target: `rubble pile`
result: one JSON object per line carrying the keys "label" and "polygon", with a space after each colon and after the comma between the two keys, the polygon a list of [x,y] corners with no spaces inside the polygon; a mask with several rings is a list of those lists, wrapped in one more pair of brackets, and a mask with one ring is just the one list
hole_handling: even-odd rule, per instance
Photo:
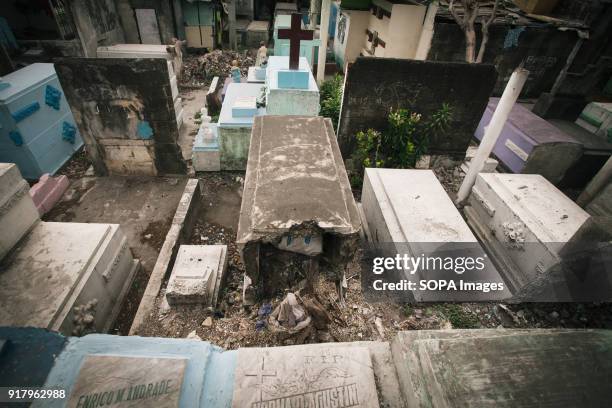
{"label": "rubble pile", "polygon": [[246,77],[248,74],[248,67],[255,64],[255,59],[250,55],[248,51],[240,52],[229,50],[215,50],[202,56],[186,55],[183,60],[183,74],[181,80],[181,85],[186,86],[201,86],[209,84],[215,76],[226,77],[230,75],[231,61],[236,60],[241,70],[242,75]]}

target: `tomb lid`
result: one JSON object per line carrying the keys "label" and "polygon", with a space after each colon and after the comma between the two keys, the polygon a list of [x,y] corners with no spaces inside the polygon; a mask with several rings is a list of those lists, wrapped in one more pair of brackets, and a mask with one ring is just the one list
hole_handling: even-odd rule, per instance
{"label": "tomb lid", "polygon": [[[539,144],[552,143],[579,143],[578,141],[547,121],[538,116],[520,104],[516,103],[512,109],[508,121],[509,125],[514,127]],[[500,98],[490,98],[487,107],[488,110],[495,111]]]}
{"label": "tomb lid", "polygon": [[263,31],[267,33],[269,26],[269,22],[267,21],[254,20],[249,23],[249,24],[247,28],[247,31]]}
{"label": "tomb lid", "polygon": [[[529,228],[542,243],[558,243],[567,242],[589,218],[589,214],[581,208],[542,176],[535,174],[516,174],[480,173],[477,178],[482,180],[486,184],[486,188],[491,190],[512,209],[516,217],[529,226]],[[477,187],[483,183],[476,183]]]}
{"label": "tomb lid", "polygon": [[[268,62],[266,76],[267,84],[270,90],[281,89],[278,85],[278,77],[276,73],[280,70],[289,70],[289,56],[270,56]],[[291,91],[312,92],[318,92],[318,87],[310,69],[309,61],[304,57],[299,57],[299,70],[308,72],[309,76],[308,89],[303,89],[293,90]]]}
{"label": "tomb lid", "polygon": [[173,55],[168,52],[168,47],[172,48],[174,46],[149,44],[117,44],[110,46],[100,46],[96,49],[99,54],[117,55],[129,56],[133,58],[156,58],[173,59]]}
{"label": "tomb lid", "polygon": [[366,177],[370,184],[383,214],[393,242],[435,243],[440,242],[478,242],[433,172],[428,170],[366,168]]}
{"label": "tomb lid", "polygon": [[187,358],[157,357],[133,357],[106,355],[87,355],[83,362],[71,392],[67,407],[74,407],[87,406],[87,401],[99,401],[100,405],[127,407],[154,407],[163,408],[178,407],[181,393],[181,389],[187,363]]}
{"label": "tomb lid", "polygon": [[0,102],[5,103],[9,103],[18,98],[27,92],[56,77],[56,73],[53,64],[49,63],[34,63],[2,77],[3,82],[10,83],[10,86],[0,91]]}
{"label": "tomb lid", "polygon": [[288,116],[260,116],[255,118],[251,139],[242,205],[237,238],[238,242],[244,243],[270,232],[279,232],[307,221],[313,221],[326,231],[347,234],[359,232],[360,224],[357,209],[330,120],[320,117]]}
{"label": "tomb lid", "polygon": [[40,222],[22,241],[12,255],[4,259],[4,270],[0,277],[0,326],[30,326],[47,328],[52,325],[77,285],[83,274],[97,259],[96,255],[118,226],[113,224],[66,223],[54,222]]}
{"label": "tomb lid", "polygon": [[223,245],[181,245],[174,266],[174,277],[184,279],[197,279],[208,280],[212,273],[220,269],[220,264],[225,248]]}
{"label": "tomb lid", "polygon": [[[251,127],[253,122],[253,116],[247,117],[234,117],[232,112],[235,101],[240,97],[247,96],[252,96],[259,97],[262,92],[263,84],[251,83],[230,83],[227,88],[218,121],[220,127]],[[265,115],[265,108],[259,108],[256,115]]]}
{"label": "tomb lid", "polygon": [[235,374],[232,408],[248,407],[297,406],[303,407],[312,406],[364,407],[375,408],[379,406],[373,368],[369,350],[365,347],[322,347],[317,345],[287,347],[239,349]]}

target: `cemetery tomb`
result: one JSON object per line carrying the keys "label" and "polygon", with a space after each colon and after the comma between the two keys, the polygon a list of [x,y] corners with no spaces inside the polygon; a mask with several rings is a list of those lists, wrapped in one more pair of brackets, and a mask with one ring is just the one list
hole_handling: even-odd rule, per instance
{"label": "cemetery tomb", "polygon": [[196,135],[192,151],[192,164],[196,172],[197,171],[221,171],[218,132],[218,128],[217,124],[203,123]]}
{"label": "cemetery tomb", "polygon": [[248,72],[247,81],[249,83],[265,83],[266,77],[266,69],[267,68],[263,67],[252,66],[248,68]]}
{"label": "cemetery tomb", "polygon": [[[124,233],[118,224],[61,223],[57,222],[40,222],[34,228],[3,261],[3,272],[0,276],[0,326],[30,326],[50,329],[69,335],[80,328],[74,325],[74,318],[82,320],[94,319],[84,328],[100,332],[107,331],[117,315],[123,299],[130,287],[139,262],[133,258]],[[87,305],[91,301],[96,303],[92,310],[87,310],[80,314],[75,311],[75,307]]]}
{"label": "cemetery tomb", "polygon": [[607,406],[612,394],[607,375],[612,368],[611,335],[610,330],[507,330],[480,329],[456,330],[416,330],[401,332],[390,342],[402,392],[408,407],[438,407],[443,408],[477,406],[514,407],[539,406],[569,407],[588,406]]}
{"label": "cemetery tomb", "polygon": [[170,305],[187,304],[199,304],[215,307],[217,302],[221,284],[228,266],[227,245],[181,245],[178,252],[166,291],[166,299]]}
{"label": "cemetery tomb", "polygon": [[[471,146],[466,150],[466,155],[464,161],[460,167],[463,172],[467,173],[470,165],[478,150],[478,146]],[[484,172],[488,173],[492,172],[496,172],[496,169],[499,163],[498,161],[490,157],[485,160],[483,167],[479,172]]]}
{"label": "cemetery tomb", "polygon": [[139,59],[129,58],[70,58],[60,60],[55,64],[57,72],[84,139],[95,171],[97,175],[142,175],[185,174],[187,167],[177,142],[179,135],[176,114],[172,94],[167,61],[160,58]]}
{"label": "cemetery tomb", "polygon": [[[583,150],[582,146],[579,142],[556,127],[519,104],[515,104],[492,151],[504,167],[515,173],[540,174],[554,184],[558,183],[563,179],[567,172],[581,157]],[[499,101],[499,98],[491,98],[475,133],[476,139],[481,140]]]}
{"label": "cemetery tomb", "polygon": [[[464,256],[483,257],[485,252],[438,180],[434,172],[430,170],[422,170],[366,168],[364,179],[361,204],[370,235],[368,239],[385,257],[403,253],[415,258],[423,254],[429,256]],[[486,293],[473,292],[422,291],[416,290],[411,292],[416,301],[432,301],[455,300],[459,301],[501,299],[509,297],[510,293],[506,290]],[[459,277],[474,282],[504,282],[494,267],[486,261],[486,268],[481,271],[474,270]],[[417,272],[411,280],[416,281],[420,279],[453,279],[459,276],[449,271],[428,271]]]}
{"label": "cemetery tomb", "polygon": [[[67,399],[34,401],[33,408],[43,407],[47,408],[96,406],[127,407],[178,407],[182,408],[203,407],[229,407],[231,403],[233,374],[236,362],[236,352],[229,351],[225,352],[220,348],[199,340],[92,334],[87,336],[67,338],[64,350],[54,357],[54,364],[44,383],[45,388],[66,389]],[[0,337],[4,334],[0,327]]]}
{"label": "cemetery tomb", "polygon": [[[291,47],[289,38],[279,38],[279,30],[285,30],[291,27],[292,16],[290,12],[282,15],[277,16],[274,23],[274,51],[273,55],[277,57],[282,56],[289,57]],[[318,47],[320,43],[320,39],[312,39],[300,41],[299,48],[299,57],[304,57],[307,61],[309,66],[316,64],[318,55]],[[300,28],[304,29],[304,25],[300,22]],[[277,3],[277,5],[283,3]]]}
{"label": "cemetery tomb", "polygon": [[596,135],[601,137],[605,140],[612,143],[612,103],[591,102],[584,108],[576,122],[581,127]]}
{"label": "cemetery tomb", "polygon": [[254,124],[239,221],[237,240],[246,268],[246,275],[253,285],[256,295],[269,294],[288,288],[299,278],[289,272],[288,264],[314,261],[317,265],[319,254],[343,266],[354,252],[360,226],[357,209],[330,120],[319,117],[277,116],[257,116]]}
{"label": "cemetery tomb", "polygon": [[147,44],[118,44],[111,46],[100,46],[97,50],[97,58],[158,58],[165,59],[167,63],[173,102],[178,128],[182,125],[183,115],[182,99],[179,97],[178,82],[174,67],[176,56],[167,50],[174,48],[174,46]]}
{"label": "cemetery tomb", "polygon": [[248,109],[244,109],[244,102],[246,97],[251,103],[254,97],[256,99],[262,96],[263,88],[263,84],[241,83],[230,83],[227,88],[218,122],[218,129],[220,156],[220,164],[221,170],[244,170],[246,167],[246,162],[248,154],[254,117],[257,115],[262,115],[266,114],[266,108],[257,108],[253,109],[252,104]]}
{"label": "cemetery tomb", "polygon": [[299,57],[299,69],[289,69],[290,61],[289,57],[269,56],[266,74],[266,110],[268,115],[294,115],[317,116],[320,110],[319,91],[308,62],[305,58]]}
{"label": "cemetery tomb", "polygon": [[480,173],[477,177],[465,211],[468,221],[483,243],[496,264],[506,283],[515,296],[528,296],[531,291],[545,289],[548,279],[553,280],[551,268],[561,260],[561,253],[578,232],[589,219],[589,215],[543,177],[539,175],[515,174]]}
{"label": "cemetery tomb", "polygon": [[39,220],[39,214],[29,193],[29,184],[22,178],[17,166],[12,163],[0,163],[0,232],[0,261]]}
{"label": "cemetery tomb", "polygon": [[300,407],[362,407],[375,408],[379,405],[371,358],[367,347],[321,347],[317,345],[306,345],[302,346],[265,348],[242,348],[238,350],[237,364],[234,377],[233,408],[249,407],[254,408],[295,406]]}
{"label": "cemetery tomb", "polygon": [[16,163],[23,177],[36,180],[44,173],[54,174],[83,144],[73,116],[55,71],[53,64],[35,63],[2,77],[2,83],[6,85],[0,92],[0,162]]}

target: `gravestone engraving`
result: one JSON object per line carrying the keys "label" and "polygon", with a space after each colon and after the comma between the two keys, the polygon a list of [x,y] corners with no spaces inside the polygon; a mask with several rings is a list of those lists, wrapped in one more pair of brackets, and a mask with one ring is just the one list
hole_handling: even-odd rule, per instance
{"label": "gravestone engraving", "polygon": [[67,407],[104,406],[123,407],[152,407],[163,408],[178,407],[180,395],[187,359],[179,358],[154,358],[114,356],[106,355],[87,355],[81,367],[68,402]]}
{"label": "gravestone engraving", "polygon": [[371,359],[368,348],[362,347],[339,347],[296,346],[270,349],[259,348],[239,349],[237,366],[235,374],[232,408],[307,407],[363,407],[374,408],[379,406]]}
{"label": "gravestone engraving", "polygon": [[408,109],[422,115],[422,120],[426,120],[446,102],[453,112],[449,131],[432,137],[429,143],[429,154],[455,154],[463,156],[486,107],[497,77],[497,73],[492,65],[445,62],[420,61],[404,59],[380,58],[366,58],[360,57],[347,69],[338,134],[339,143],[344,159],[348,158],[356,145],[355,136],[357,132],[371,128],[382,130],[386,128],[389,111],[401,108]]}

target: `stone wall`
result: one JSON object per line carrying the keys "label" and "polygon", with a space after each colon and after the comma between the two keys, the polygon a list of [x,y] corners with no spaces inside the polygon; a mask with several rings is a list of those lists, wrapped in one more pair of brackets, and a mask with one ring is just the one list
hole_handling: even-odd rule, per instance
{"label": "stone wall", "polygon": [[187,170],[177,143],[178,131],[167,65],[164,59],[119,59],[76,58],[60,60],[54,65],[80,131],[83,136],[98,175],[113,174],[184,174]]}
{"label": "stone wall", "polygon": [[343,156],[346,160],[353,151],[355,143],[355,134],[359,131],[371,128],[382,130],[387,126],[388,113],[393,109],[406,108],[428,117],[440,108],[443,103],[448,103],[454,111],[450,130],[446,136],[430,140],[429,151],[433,154],[464,154],[485,109],[497,77],[494,66],[486,64],[449,63],[381,58],[367,58],[359,57],[347,70],[338,135],[339,142]]}

